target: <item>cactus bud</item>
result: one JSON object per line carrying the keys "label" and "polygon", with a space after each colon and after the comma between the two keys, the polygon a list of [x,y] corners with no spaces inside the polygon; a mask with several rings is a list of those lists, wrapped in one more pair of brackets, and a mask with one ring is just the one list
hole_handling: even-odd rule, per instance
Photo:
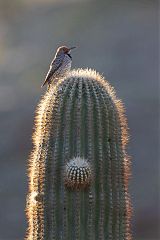
{"label": "cactus bud", "polygon": [[79,157],[75,157],[66,164],[65,169],[65,183],[66,187],[68,187],[72,189],[77,189],[81,190],[84,189],[90,185],[91,181],[91,169],[89,163],[84,159]]}

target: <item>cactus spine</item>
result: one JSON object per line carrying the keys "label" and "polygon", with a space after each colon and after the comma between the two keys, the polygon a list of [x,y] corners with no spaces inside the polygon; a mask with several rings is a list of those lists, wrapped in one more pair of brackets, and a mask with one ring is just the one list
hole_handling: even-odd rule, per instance
{"label": "cactus spine", "polygon": [[116,98],[114,90],[102,76],[92,70],[83,70],[79,69],[71,72],[66,78],[58,81],[56,85],[50,87],[42,99],[37,109],[37,114],[35,124],[35,131],[33,137],[34,148],[29,161],[29,190],[26,209],[28,220],[27,240],[103,240],[131,240],[130,225],[131,206],[128,191],[128,180],[130,172],[130,162],[126,152],[126,145],[128,140],[126,119],[124,115],[124,110],[121,101]]}

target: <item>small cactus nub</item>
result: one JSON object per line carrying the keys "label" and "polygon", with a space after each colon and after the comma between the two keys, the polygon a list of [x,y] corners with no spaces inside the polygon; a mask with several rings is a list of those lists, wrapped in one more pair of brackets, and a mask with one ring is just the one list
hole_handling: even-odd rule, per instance
{"label": "small cactus nub", "polygon": [[78,189],[80,190],[85,188],[89,186],[91,182],[91,169],[89,163],[84,159],[79,157],[75,157],[77,158],[74,158],[67,163],[65,167],[65,186],[70,188],[73,189]]}

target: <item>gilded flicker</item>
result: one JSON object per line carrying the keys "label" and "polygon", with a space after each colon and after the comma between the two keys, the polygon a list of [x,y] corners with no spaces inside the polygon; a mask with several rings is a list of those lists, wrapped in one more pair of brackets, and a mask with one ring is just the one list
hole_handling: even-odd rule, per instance
{"label": "gilded flicker", "polygon": [[57,80],[57,79],[65,77],[68,72],[69,72],[71,68],[72,58],[70,54],[70,51],[77,47],[73,47],[69,48],[65,46],[62,46],[57,49],[55,56],[50,65],[49,71],[48,72],[45,78],[44,82],[41,87],[43,87],[47,82],[49,86],[51,83],[52,82],[56,82]]}

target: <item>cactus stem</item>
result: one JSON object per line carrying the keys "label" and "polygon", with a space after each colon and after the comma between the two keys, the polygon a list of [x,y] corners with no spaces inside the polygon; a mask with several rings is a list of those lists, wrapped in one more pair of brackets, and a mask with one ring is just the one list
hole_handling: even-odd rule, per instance
{"label": "cactus stem", "polygon": [[120,100],[116,98],[114,90],[102,76],[92,70],[85,70],[79,69],[71,72],[63,79],[59,80],[47,90],[38,107],[35,123],[36,128],[33,137],[34,148],[29,160],[29,192],[27,198],[27,203],[26,210],[28,218],[28,225],[27,240],[45,240],[49,239],[56,240],[69,240],[73,239],[78,240],[131,240],[130,226],[131,210],[131,205],[128,190],[128,182],[130,175],[130,160],[126,152],[126,145],[128,141],[127,129],[127,125],[123,106]]}

